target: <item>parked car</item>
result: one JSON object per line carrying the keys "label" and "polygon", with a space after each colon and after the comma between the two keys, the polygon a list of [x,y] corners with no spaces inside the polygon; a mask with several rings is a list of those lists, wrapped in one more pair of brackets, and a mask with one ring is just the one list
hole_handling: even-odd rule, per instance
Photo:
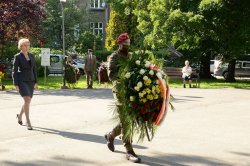
{"label": "parked car", "polygon": [[[250,61],[246,61],[238,60],[236,61],[235,70],[235,76],[238,77],[250,77]],[[215,70],[215,66],[216,60],[211,60],[210,63],[210,73],[213,73],[216,75],[217,76],[224,76],[222,77],[227,78],[228,74],[228,63],[223,63],[219,65],[217,70]],[[216,72],[214,73],[214,69]]]}
{"label": "parked car", "polygon": [[[235,70],[235,76],[238,77],[250,77],[250,61],[236,61]],[[223,67],[221,71],[223,77],[226,78],[227,78],[228,74],[228,67]]]}
{"label": "parked car", "polygon": [[[50,66],[48,66],[49,74],[62,74],[63,72],[63,67],[62,63],[63,59],[63,55],[59,54],[50,54]],[[40,60],[42,55],[40,54],[39,54],[39,55]]]}

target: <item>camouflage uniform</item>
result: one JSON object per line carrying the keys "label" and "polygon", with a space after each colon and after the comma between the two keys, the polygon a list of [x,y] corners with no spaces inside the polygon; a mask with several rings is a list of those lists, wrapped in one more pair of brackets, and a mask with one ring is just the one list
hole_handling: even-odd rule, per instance
{"label": "camouflage uniform", "polygon": [[[121,103],[119,101],[119,97],[117,91],[116,86],[118,83],[118,73],[120,66],[119,61],[122,59],[126,60],[128,57],[128,55],[125,55],[119,52],[120,51],[115,51],[110,57],[108,61],[108,74],[109,78],[112,82],[113,84],[113,86],[112,90],[115,101],[116,109],[118,112],[119,115],[119,108],[121,105]],[[119,135],[122,134],[122,139],[125,149],[126,147],[127,152],[132,151],[133,151],[132,145],[130,141],[125,141],[125,139],[123,137],[123,132],[122,128],[123,124],[122,123],[118,123],[120,124],[116,125],[110,133],[112,136],[114,138]]]}

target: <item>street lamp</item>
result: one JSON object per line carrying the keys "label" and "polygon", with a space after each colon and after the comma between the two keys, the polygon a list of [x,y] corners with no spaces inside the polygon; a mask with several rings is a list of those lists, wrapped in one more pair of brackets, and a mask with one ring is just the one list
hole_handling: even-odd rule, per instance
{"label": "street lamp", "polygon": [[[64,10],[63,3],[67,2],[65,1],[67,0],[60,0],[62,11],[62,38],[63,44],[62,42],[63,52],[63,61],[64,63],[65,55],[65,34],[64,19]],[[68,88],[66,86],[65,76],[65,72],[63,68],[63,86],[60,88],[64,89]],[[62,66],[64,66],[63,64]]]}
{"label": "street lamp", "polygon": [[64,10],[63,3],[67,2],[65,1],[67,0],[60,0],[62,9],[62,33],[63,47],[63,57],[65,57],[65,35],[64,20]]}

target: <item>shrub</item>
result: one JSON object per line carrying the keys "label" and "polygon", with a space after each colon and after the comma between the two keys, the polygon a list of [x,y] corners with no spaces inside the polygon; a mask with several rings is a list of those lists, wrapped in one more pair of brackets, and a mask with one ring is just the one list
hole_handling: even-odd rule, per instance
{"label": "shrub", "polygon": [[96,50],[95,52],[94,50],[94,55],[96,55],[97,59],[98,62],[107,61],[107,57],[112,54],[112,51],[104,50]]}
{"label": "shrub", "polygon": [[[122,33],[127,31],[127,23],[126,18],[120,15],[116,12],[115,11],[111,11],[110,15],[110,19],[108,23],[108,25],[106,29],[106,35],[105,46],[107,50],[114,50],[118,47],[117,46],[116,40],[118,36]],[[118,27],[120,28],[117,28]]]}

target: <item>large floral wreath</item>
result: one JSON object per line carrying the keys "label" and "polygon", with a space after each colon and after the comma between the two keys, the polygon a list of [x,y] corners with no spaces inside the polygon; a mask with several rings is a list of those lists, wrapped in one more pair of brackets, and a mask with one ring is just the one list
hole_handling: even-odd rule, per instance
{"label": "large floral wreath", "polygon": [[121,106],[119,109],[119,118],[123,124],[123,128],[124,138],[128,140],[132,140],[134,133],[138,133],[139,137],[138,141],[143,141],[144,137],[147,136],[148,140],[152,140],[156,130],[157,126],[161,123],[165,116],[169,106],[169,87],[167,83],[167,76],[158,66],[162,65],[160,60],[155,60],[152,54],[142,52],[138,52],[131,55],[127,60],[123,60],[120,62],[121,66],[120,67],[118,84],[116,86]]}

